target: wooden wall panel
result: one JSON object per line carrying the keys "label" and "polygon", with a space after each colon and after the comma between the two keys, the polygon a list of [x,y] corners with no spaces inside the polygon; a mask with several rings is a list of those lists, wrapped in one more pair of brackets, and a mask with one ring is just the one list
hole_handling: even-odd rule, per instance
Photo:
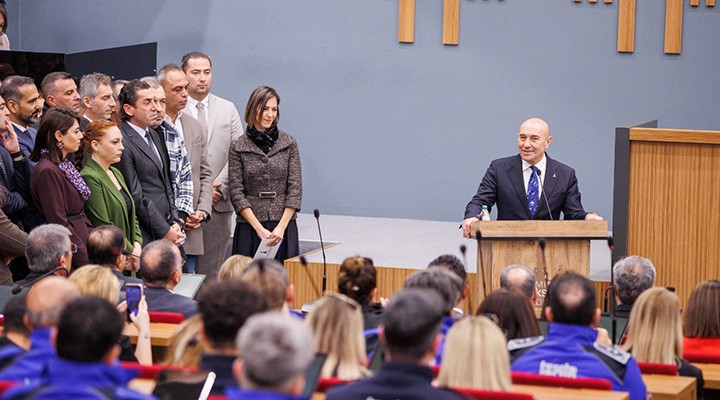
{"label": "wooden wall panel", "polygon": [[444,0],[443,15],[443,45],[459,45],[459,30],[460,8],[460,0]]}
{"label": "wooden wall panel", "polygon": [[413,43],[414,41],[415,8],[415,0],[399,0],[398,23],[398,41],[404,43]]}
{"label": "wooden wall panel", "polygon": [[665,33],[664,52],[667,54],[681,54],[682,35],[683,15],[683,0],[666,0]]}
{"label": "wooden wall panel", "polygon": [[716,3],[716,1],[714,0],[706,0],[706,6],[709,7],[714,7]]}
{"label": "wooden wall panel", "polygon": [[631,53],[634,52],[635,20],[636,6],[636,0],[619,0],[618,13],[618,35],[617,52],[627,52]]}
{"label": "wooden wall panel", "polygon": [[700,0],[690,0],[690,5],[693,7],[698,7],[700,3]]}

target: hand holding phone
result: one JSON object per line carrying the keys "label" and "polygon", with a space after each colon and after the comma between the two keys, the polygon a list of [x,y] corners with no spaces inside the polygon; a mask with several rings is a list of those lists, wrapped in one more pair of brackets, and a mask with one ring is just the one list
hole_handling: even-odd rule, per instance
{"label": "hand holding phone", "polygon": [[141,300],[143,296],[143,285],[136,283],[127,283],[126,286],[127,316],[127,320],[132,323],[131,314],[137,316]]}

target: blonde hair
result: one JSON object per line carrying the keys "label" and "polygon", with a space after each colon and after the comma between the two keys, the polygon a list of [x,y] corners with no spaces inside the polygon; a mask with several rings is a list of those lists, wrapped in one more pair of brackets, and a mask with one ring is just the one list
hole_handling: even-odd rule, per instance
{"label": "blonde hair", "polygon": [[253,260],[250,256],[239,255],[233,255],[223,262],[219,270],[217,278],[219,282],[231,280],[239,279]]}
{"label": "blonde hair", "polygon": [[438,386],[507,391],[511,390],[510,367],[509,358],[505,336],[495,323],[485,316],[470,316],[457,321],[445,337],[444,353],[438,378]]}
{"label": "blonde hair", "polygon": [[628,323],[628,336],[623,348],[631,353],[638,362],[669,364],[676,364],[678,359],[682,358],[682,330],[680,316],[679,300],[677,296],[663,287],[655,287],[647,290],[640,295],[633,306]]}
{"label": "blonde hair", "polygon": [[99,297],[107,300],[113,305],[118,303],[120,288],[120,282],[117,277],[113,274],[109,267],[102,266],[95,264],[89,264],[75,270],[69,277],[69,280],[74,283],[78,288],[82,296],[91,295]]}
{"label": "blonde hair", "polygon": [[207,346],[205,339],[201,337],[202,325],[201,315],[196,314],[179,325],[172,337],[166,353],[165,358],[160,364],[164,365],[186,367],[199,367],[202,355]]}
{"label": "blonde hair", "polygon": [[315,336],[317,351],[328,355],[321,372],[321,377],[326,378],[336,377],[340,379],[353,380],[369,376],[371,372],[363,366],[366,356],[365,340],[363,334],[363,319],[360,306],[357,302],[342,294],[329,292],[309,314],[308,323]]}

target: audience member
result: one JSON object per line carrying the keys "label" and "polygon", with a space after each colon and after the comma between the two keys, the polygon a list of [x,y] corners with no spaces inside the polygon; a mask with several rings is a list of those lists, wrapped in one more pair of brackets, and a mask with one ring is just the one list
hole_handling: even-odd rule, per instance
{"label": "audience member", "polygon": [[636,300],[642,293],[655,285],[656,273],[655,269],[652,263],[649,259],[638,256],[628,256],[616,262],[613,268],[614,280],[615,284],[614,289],[616,304],[616,316],[629,317],[631,309]]}
{"label": "audience member", "polygon": [[292,303],[294,296],[294,286],[289,280],[287,272],[282,264],[276,260],[272,259],[257,259],[250,263],[241,278],[242,282],[248,282],[261,291],[265,297],[269,309],[281,311],[286,314],[290,313],[289,303]]}
{"label": "audience member", "polygon": [[382,322],[379,327],[381,341],[386,347],[386,361],[379,372],[373,377],[357,381],[343,386],[330,389],[327,394],[327,400],[365,400],[370,397],[381,399],[406,399],[427,400],[460,399],[458,395],[446,390],[436,388],[432,386],[433,372],[428,366],[435,356],[441,340],[440,330],[443,318],[448,312],[443,305],[444,301],[435,291],[424,289],[406,289],[393,296],[384,314]]}
{"label": "audience member", "polygon": [[250,257],[239,255],[232,255],[222,264],[218,273],[218,281],[225,281],[229,280],[240,279],[253,259]]}
{"label": "audience member", "polygon": [[9,118],[19,141],[20,147],[25,157],[29,157],[35,145],[37,130],[33,127],[38,123],[42,113],[44,100],[40,96],[34,82],[31,78],[17,75],[13,75],[4,79],[0,87],[0,95],[6,102],[6,106],[10,113]]}
{"label": "audience member", "polygon": [[591,327],[598,324],[600,311],[596,306],[596,296],[595,289],[591,281],[580,274],[570,272],[554,277],[547,293],[549,306],[544,310],[549,323],[548,336],[511,340],[508,344],[512,362],[511,370],[554,376],[573,378],[589,377],[607,379],[611,381],[613,390],[630,392],[630,400],[644,400],[646,396],[646,389],[636,362],[632,356],[615,346],[607,346],[597,343],[598,332]]}
{"label": "audience member", "polygon": [[207,346],[207,342],[202,333],[203,327],[202,319],[200,314],[196,314],[190,318],[185,320],[176,328],[175,332],[171,338],[170,343],[165,354],[165,358],[162,362],[163,365],[199,368],[202,356]]}
{"label": "audience member", "polygon": [[[20,356],[11,364],[0,373],[0,380],[19,382],[31,382],[39,380],[41,372],[45,370],[50,359],[54,358],[56,353],[51,342],[51,332],[57,325],[61,315],[68,304],[81,296],[75,285],[67,279],[58,277],[48,277],[36,283],[33,288],[27,295],[27,309],[25,319],[25,323],[30,331],[30,348],[28,352]],[[90,312],[84,317],[89,317]]]}
{"label": "audience member", "polygon": [[25,314],[27,309],[26,294],[23,293],[10,298],[3,309],[2,314],[4,318],[0,340],[0,372],[14,362],[16,358],[20,356],[30,349],[30,332],[24,321]]}
{"label": "audience member", "polygon": [[466,299],[469,286],[467,280],[467,273],[464,265],[460,259],[453,255],[445,254],[437,257],[428,264],[428,268],[435,267],[440,267],[445,268],[457,275],[461,279],[463,288],[461,299]]}
{"label": "audience member", "polygon": [[80,121],[80,128],[84,133],[87,126],[92,122],[96,120],[110,120],[113,112],[116,106],[111,85],[111,78],[107,75],[98,72],[89,74],[83,76],[80,81],[79,94],[84,111],[84,113]]}
{"label": "audience member", "polygon": [[116,80],[112,81],[111,86],[113,94],[113,99],[115,103],[110,120],[118,126],[122,123],[122,121],[119,115],[119,110],[121,107],[119,97],[120,92],[122,88],[128,81],[120,79],[121,80]]}
{"label": "audience member", "polygon": [[22,287],[27,287],[32,286],[35,280],[52,271],[65,277],[69,275],[72,260],[75,247],[70,238],[70,231],[66,228],[60,225],[54,224],[45,224],[33,229],[28,236],[25,252],[30,273],[24,280],[15,283]]}
{"label": "audience member", "polygon": [[158,115],[157,106],[155,101],[156,93],[148,83],[134,80],[125,84],[120,93],[120,115],[123,121],[120,127],[122,133],[124,149],[121,160],[117,165],[129,187],[137,210],[143,209],[137,214],[145,246],[153,240],[165,238],[179,245],[185,237],[182,231],[183,220],[178,216],[167,167],[169,163],[165,141],[150,127],[156,122]]}
{"label": "audience member", "polygon": [[79,129],[78,118],[72,111],[62,108],[53,108],[44,115],[37,133],[36,145],[29,159],[37,163],[33,170],[30,181],[30,189],[33,201],[47,221],[67,227],[71,233],[71,240],[76,248],[72,266],[78,268],[88,263],[86,241],[92,226],[88,218],[83,212],[84,204],[90,195],[90,189],[68,157],[78,151],[82,143],[83,136]]}
{"label": "audience member", "polygon": [[238,331],[252,315],[266,311],[268,307],[263,294],[250,284],[239,281],[229,281],[227,282],[215,282],[208,286],[199,299],[200,314],[203,322],[203,335],[206,340],[205,350],[200,363],[200,370],[213,371],[216,375],[215,383],[212,390],[212,394],[222,394],[225,388],[235,386],[235,381],[232,369],[233,363],[239,352],[234,341]]}
{"label": "audience member", "polygon": [[[119,282],[121,300],[124,300],[125,285],[128,283],[142,283],[142,280],[134,277],[124,275],[123,272],[129,263],[127,257],[134,257],[134,255],[125,255],[123,251],[126,244],[122,230],[116,226],[110,225],[100,225],[92,230],[88,238],[87,244],[89,260],[90,264],[98,264],[110,269]],[[139,264],[139,255],[136,262]]]}
{"label": "audience member", "polygon": [[627,338],[623,346],[638,362],[647,363],[668,364],[677,366],[679,375],[695,377],[697,386],[697,398],[702,400],[704,383],[702,371],[682,358],[682,330],[679,301],[675,294],[662,287],[647,289],[637,298],[630,315]]}
{"label": "audience member", "polygon": [[244,389],[231,388],[225,392],[230,400],[250,399],[289,400],[305,399],[299,396],[305,384],[304,376],[314,357],[315,351],[311,334],[308,328],[299,321],[284,317],[276,313],[265,313],[250,318],[238,334],[237,346],[240,351],[234,369],[238,384]]}
{"label": "audience member", "polygon": [[210,167],[207,151],[207,128],[187,112],[182,112],[186,105],[188,96],[187,87],[189,83],[184,71],[178,66],[174,64],[168,64],[160,69],[157,78],[164,90],[166,97],[165,122],[171,129],[166,130],[168,142],[172,134],[173,130],[183,137],[192,173],[193,192],[192,199],[192,205],[194,212],[185,219],[185,226],[187,237],[184,248],[188,257],[188,269],[195,273],[196,257],[204,253],[204,237],[202,223],[207,222],[211,216],[213,191],[213,172]]}
{"label": "audience member", "polygon": [[509,290],[516,290],[523,294],[527,299],[532,307],[536,305],[538,296],[535,289],[536,277],[535,271],[522,264],[510,264],[502,269],[500,275],[500,287]]}
{"label": "audience member", "polygon": [[111,121],[99,120],[87,125],[84,134],[82,156],[76,158],[83,159],[89,158],[82,169],[81,175],[92,192],[85,204],[85,211],[91,221],[95,226],[106,225],[113,225],[121,229],[124,236],[124,245],[120,250],[126,250],[132,254],[128,268],[136,271],[139,267],[139,259],[142,249],[143,238],[136,212],[139,211],[135,204],[128,184],[120,171],[112,165],[120,161],[124,149],[122,133]]}
{"label": "audience member", "polygon": [[501,288],[488,294],[478,308],[476,315],[484,315],[495,321],[496,323],[504,333],[507,340],[534,337],[540,336],[540,330],[533,310],[524,294],[514,290],[510,290]]}
{"label": "audience member", "polygon": [[710,280],[699,283],[693,290],[690,295],[686,308],[683,313],[684,319],[683,336],[684,334],[683,347],[683,352],[688,353],[697,353],[709,355],[720,355],[720,281],[716,280]]}
{"label": "audience member", "polygon": [[140,261],[142,278],[145,285],[145,294],[149,311],[155,311],[174,312],[183,314],[186,319],[197,313],[197,301],[173,292],[174,288],[180,281],[182,275],[181,268],[182,259],[178,247],[166,239],[161,239],[147,245],[143,250]]}
{"label": "audience member", "polygon": [[207,130],[207,153],[213,181],[212,218],[203,225],[203,255],[197,258],[196,272],[207,275],[209,280],[213,280],[226,255],[231,232],[231,221],[234,211],[230,199],[228,183],[228,159],[231,143],[244,133],[238,111],[233,103],[210,93],[212,85],[212,64],[208,55],[198,52],[191,52],[182,57],[182,68],[186,75],[189,83],[187,89],[189,95],[184,111],[199,121]]}
{"label": "audience member", "polygon": [[67,72],[58,71],[47,74],[43,79],[41,83],[41,90],[45,100],[45,113],[50,108],[64,108],[72,111],[78,117],[82,115],[80,96],[77,90],[77,86],[73,77]]}
{"label": "audience member", "polygon": [[445,352],[438,377],[438,385],[442,387],[457,388],[467,388],[502,391],[511,391],[510,367],[509,358],[506,348],[507,343],[505,337],[498,327],[490,319],[483,316],[471,316],[460,320],[452,327],[446,337]]}
{"label": "audience member", "polygon": [[366,352],[362,326],[363,321],[360,306],[356,301],[342,294],[327,292],[324,297],[313,309],[309,316],[307,321],[314,335],[318,352],[327,354],[327,358],[321,370],[320,378],[337,378],[347,380],[354,380],[370,376],[370,371],[365,368]]}
{"label": "audience member", "polygon": [[10,50],[10,42],[7,33],[8,22],[7,13],[6,7],[3,1],[0,5],[0,34],[0,50]]}
{"label": "audience member", "polygon": [[[373,302],[377,294],[377,273],[371,258],[359,257],[347,257],[341,265],[338,275],[338,292],[347,296],[356,301],[362,307],[363,323],[363,328],[365,331],[376,328],[380,322],[384,309],[381,303]],[[368,354],[374,352],[378,345],[378,339],[376,335],[370,335],[366,337],[366,350]]]}
{"label": "audience member", "polygon": [[141,394],[128,388],[128,383],[133,377],[133,373],[117,365],[118,350],[117,343],[121,336],[124,325],[123,319],[112,304],[101,298],[88,296],[76,300],[69,304],[61,316],[53,339],[57,352],[57,357],[49,357],[46,368],[38,374],[39,378],[35,383],[10,389],[4,396],[8,398],[85,399],[109,398],[124,400],[155,399],[155,397]]}

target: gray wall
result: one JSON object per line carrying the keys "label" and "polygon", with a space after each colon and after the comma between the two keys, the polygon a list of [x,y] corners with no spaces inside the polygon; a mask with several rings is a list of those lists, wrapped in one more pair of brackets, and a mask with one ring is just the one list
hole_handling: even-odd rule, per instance
{"label": "gray wall", "polygon": [[516,129],[526,117],[538,116],[548,120],[554,140],[549,153],[576,168],[586,208],[608,217],[612,215],[614,127],[659,119],[661,127],[720,130],[720,116],[715,110],[720,89],[720,10],[686,6],[682,56],[663,55],[664,1],[638,1],[635,54],[616,53],[617,0],[613,5],[531,0],[461,0],[460,46],[450,47],[441,45],[442,1],[417,0],[415,44],[397,43],[397,0],[218,0],[214,1],[166,0],[21,0],[20,21],[11,32],[15,49],[71,52],[158,41],[158,65],[178,61],[186,51],[199,50],[211,55],[214,62],[214,92],[235,102],[241,113],[251,90],[262,83],[275,87],[283,98],[281,127],[299,139],[304,178],[304,212],[317,207],[325,214],[389,217],[458,221],[491,159],[516,153]]}

